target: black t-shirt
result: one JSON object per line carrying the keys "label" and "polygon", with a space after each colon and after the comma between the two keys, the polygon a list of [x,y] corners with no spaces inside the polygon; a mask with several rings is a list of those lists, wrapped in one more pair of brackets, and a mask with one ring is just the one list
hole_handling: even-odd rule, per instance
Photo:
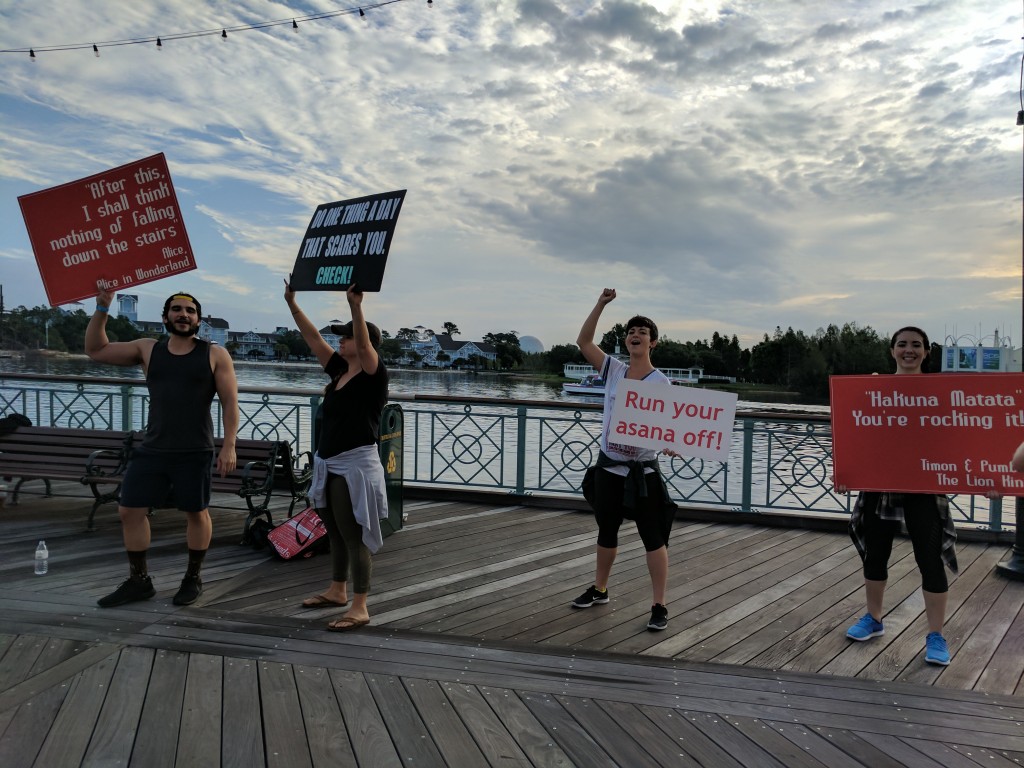
{"label": "black t-shirt", "polygon": [[162,339],[153,347],[146,375],[146,379],[150,395],[150,404],[147,430],[142,445],[155,451],[174,452],[210,451],[214,449],[211,404],[216,391],[216,384],[210,361],[210,345],[201,339],[194,339],[194,348],[186,355],[175,355],[168,350],[168,339]]}
{"label": "black t-shirt", "polygon": [[[378,361],[377,371],[372,375],[360,371],[340,389],[330,389],[321,405],[322,423],[318,440],[317,454],[326,459],[361,446],[379,443],[381,413],[388,400],[388,374],[383,362]],[[335,352],[325,367],[325,371],[333,380],[345,371],[346,362]]]}

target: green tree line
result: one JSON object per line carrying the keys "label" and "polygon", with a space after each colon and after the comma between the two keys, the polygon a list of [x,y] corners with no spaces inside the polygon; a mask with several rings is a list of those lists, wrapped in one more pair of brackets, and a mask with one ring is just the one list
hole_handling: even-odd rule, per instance
{"label": "green tree line", "polygon": [[[14,351],[45,349],[70,353],[84,353],[85,331],[92,314],[82,309],[67,311],[45,306],[30,308],[19,306],[13,310],[0,313],[0,348]],[[127,319],[111,315],[107,323],[107,336],[112,341],[129,341],[142,336]]]}

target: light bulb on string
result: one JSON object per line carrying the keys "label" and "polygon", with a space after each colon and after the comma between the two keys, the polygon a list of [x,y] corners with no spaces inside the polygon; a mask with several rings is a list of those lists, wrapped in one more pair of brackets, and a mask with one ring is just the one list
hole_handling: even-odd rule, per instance
{"label": "light bulb on string", "polygon": [[[86,42],[65,46],[44,47],[45,52],[83,49],[87,50],[91,47],[96,58],[101,56],[100,48],[116,45],[155,43],[158,50],[163,50],[162,37],[128,40],[105,41],[101,44],[93,42]],[[368,10],[376,9],[399,0],[387,0],[383,2],[376,2],[364,8],[359,6],[344,8],[326,13],[304,16],[302,21],[313,21],[351,14],[355,10],[360,18],[368,23]],[[290,19],[281,19],[255,24],[249,24],[232,27],[235,31],[244,31],[271,26],[286,25],[290,20],[293,32],[299,32],[298,17]],[[204,36],[217,33],[213,30],[207,30],[190,33],[178,34],[171,36],[175,39]],[[228,38],[227,27],[222,27],[220,36],[223,42]],[[29,58],[34,61],[37,57],[34,48],[29,48]],[[4,53],[25,52],[24,48],[0,51]],[[433,0],[427,0],[427,6],[433,8]]]}
{"label": "light bulb on string", "polygon": [[427,0],[428,9],[429,8],[433,9],[433,0]]}

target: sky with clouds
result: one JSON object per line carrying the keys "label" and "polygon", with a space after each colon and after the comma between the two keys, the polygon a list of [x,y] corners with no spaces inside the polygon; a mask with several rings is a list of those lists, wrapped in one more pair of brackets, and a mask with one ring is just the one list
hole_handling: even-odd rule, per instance
{"label": "sky with clouds", "polygon": [[[640,311],[656,319],[663,335],[682,341],[734,333],[748,347],[781,325],[810,333],[831,323],[858,322],[886,334],[905,324],[921,325],[937,340],[950,335],[1008,335],[1019,347],[1022,333],[1022,130],[1014,124],[1020,102],[1022,3],[997,0],[936,0],[904,5],[871,0],[688,0],[462,0],[403,0],[356,15],[232,34],[100,50],[0,54],[0,277],[7,307],[47,303],[16,198],[161,152],[166,155],[199,269],[184,276],[134,287],[141,319],[156,319],[167,293],[184,288],[235,330],[271,330],[290,321],[281,290],[313,211],[320,203],[408,188],[380,293],[366,296],[366,315],[387,330],[453,321],[466,339],[511,329],[551,344],[571,343],[602,287],[616,287],[619,297],[606,313],[607,326]],[[222,28],[358,7],[334,2],[51,0],[47,3],[0,0],[0,50],[100,42]],[[347,317],[342,294],[307,293],[300,302],[316,322]]]}

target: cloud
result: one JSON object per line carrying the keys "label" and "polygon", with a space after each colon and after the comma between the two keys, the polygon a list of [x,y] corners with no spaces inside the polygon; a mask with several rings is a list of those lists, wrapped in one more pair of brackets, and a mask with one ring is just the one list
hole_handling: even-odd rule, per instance
{"label": "cloud", "polygon": [[[279,287],[316,204],[393,189],[409,189],[381,294],[369,300],[384,328],[457,322],[467,338],[513,328],[551,344],[571,341],[600,288],[613,284],[629,308],[652,315],[674,338],[736,332],[748,344],[778,325],[806,330],[851,321],[882,328],[906,315],[930,327],[1007,325],[1019,337],[1020,133],[1011,123],[1019,106],[1019,7],[1009,2],[944,0],[893,10],[890,3],[729,2],[533,0],[505,3],[470,0],[429,10],[423,4],[401,3],[371,11],[364,22],[345,17],[326,22],[215,37],[106,49],[98,60],[88,51],[7,56],[0,101],[6,120],[0,143],[0,256],[8,265],[29,252],[16,197],[160,151],[166,153],[203,278],[219,286],[217,314],[270,328],[286,323]],[[100,36],[111,39],[248,23],[292,12],[262,0],[204,6],[145,6],[56,0],[44,8],[13,3],[0,34],[0,49]],[[45,300],[37,275],[22,268],[2,278],[30,303]],[[313,313],[337,314],[337,297],[318,295],[305,300]]]}

